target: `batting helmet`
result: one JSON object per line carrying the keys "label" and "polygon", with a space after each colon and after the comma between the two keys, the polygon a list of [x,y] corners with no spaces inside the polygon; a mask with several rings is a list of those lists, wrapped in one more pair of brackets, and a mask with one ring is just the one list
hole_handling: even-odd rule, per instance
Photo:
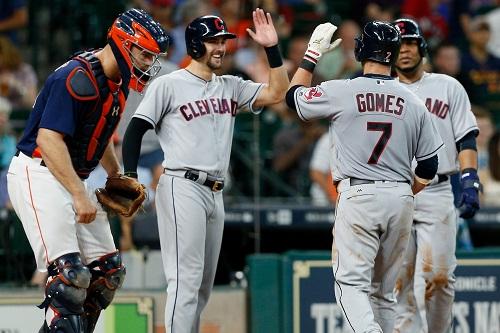
{"label": "batting helmet", "polygon": [[420,56],[424,57],[427,51],[427,44],[425,40],[421,30],[417,23],[413,20],[405,18],[401,18],[393,22],[393,24],[400,32],[402,39],[414,39],[418,40],[419,44],[418,44]]}
{"label": "batting helmet", "polygon": [[[148,81],[158,73],[161,67],[158,56],[166,54],[169,44],[169,38],[165,30],[149,14],[142,10],[135,9],[131,9],[121,14],[120,14],[108,31],[108,42],[118,63],[124,84],[141,93]],[[146,54],[153,57],[153,61],[149,68],[145,70],[141,69],[137,60],[132,53],[132,46],[136,47]]]}
{"label": "batting helmet", "polygon": [[401,38],[398,30],[388,23],[377,21],[366,23],[359,37],[355,38],[355,56],[357,61],[361,62],[365,60],[370,60],[384,64],[393,65],[397,59],[401,43]]}
{"label": "batting helmet", "polygon": [[232,39],[237,38],[235,34],[228,32],[227,25],[220,17],[213,15],[209,15],[195,18],[187,27],[185,33],[185,39],[187,52],[193,59],[197,59],[205,55],[206,49],[203,42],[207,39],[210,38],[222,36],[226,39]]}

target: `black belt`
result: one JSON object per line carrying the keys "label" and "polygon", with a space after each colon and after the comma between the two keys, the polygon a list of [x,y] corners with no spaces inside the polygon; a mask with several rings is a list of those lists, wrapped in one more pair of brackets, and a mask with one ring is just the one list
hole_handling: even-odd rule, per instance
{"label": "black belt", "polygon": [[[360,179],[351,177],[350,180],[350,186],[353,186],[367,184],[373,184],[377,181],[373,180]],[[386,180],[384,181],[391,182],[397,182],[410,184],[410,182],[405,180],[406,181],[394,181]]]}
{"label": "black belt", "polygon": [[[204,182],[203,185],[208,187],[213,191],[215,192],[220,191],[224,188],[224,182],[220,180],[218,180],[208,175],[207,174],[207,178]],[[194,170],[187,170],[184,176],[185,178],[196,182],[199,178],[199,172]]]}
{"label": "black belt", "polygon": [[449,177],[446,175],[438,175],[438,184],[443,182],[448,181]]}
{"label": "black belt", "polygon": [[[46,167],[46,165],[44,161],[43,162],[43,158],[40,163],[40,166],[45,167]],[[20,153],[20,150],[17,150],[15,154],[16,157],[18,157]]]}

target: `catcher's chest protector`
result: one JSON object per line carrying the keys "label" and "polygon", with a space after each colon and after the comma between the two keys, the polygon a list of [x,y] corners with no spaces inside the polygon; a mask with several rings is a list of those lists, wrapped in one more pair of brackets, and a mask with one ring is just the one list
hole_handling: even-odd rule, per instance
{"label": "catcher's chest protector", "polygon": [[79,114],[78,121],[73,138],[67,142],[73,165],[78,175],[83,179],[87,178],[90,173],[98,164],[120,120],[128,93],[124,87],[116,84],[106,78],[100,62],[92,52],[84,52],[72,58],[82,63],[82,67],[78,67],[68,76],[66,86],[73,97],[81,102],[82,107],[78,110]]}

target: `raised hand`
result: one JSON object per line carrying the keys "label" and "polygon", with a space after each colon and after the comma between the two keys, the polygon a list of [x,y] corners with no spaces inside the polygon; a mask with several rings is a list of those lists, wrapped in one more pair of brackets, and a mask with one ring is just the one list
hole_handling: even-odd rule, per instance
{"label": "raised hand", "polygon": [[307,59],[316,64],[320,57],[324,54],[331,51],[337,47],[341,43],[342,39],[336,39],[335,41],[331,42],[333,35],[337,29],[337,27],[330,23],[324,23],[317,26],[312,34],[308,44],[308,48],[305,55]]}
{"label": "raised hand", "polygon": [[270,13],[265,13],[261,8],[257,8],[252,12],[255,32],[250,29],[246,29],[249,35],[260,45],[264,47],[270,47],[276,45],[278,42],[278,38],[276,30],[273,23],[272,18]]}

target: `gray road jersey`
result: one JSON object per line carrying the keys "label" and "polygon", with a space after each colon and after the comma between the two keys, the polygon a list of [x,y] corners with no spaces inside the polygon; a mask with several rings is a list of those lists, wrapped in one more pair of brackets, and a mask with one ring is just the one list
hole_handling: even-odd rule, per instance
{"label": "gray road jersey", "polygon": [[411,84],[403,84],[418,96],[425,104],[431,115],[431,117],[446,147],[440,150],[438,154],[439,161],[438,174],[451,174],[459,171],[458,158],[458,154],[455,143],[472,130],[478,130],[476,120],[471,110],[470,102],[466,92],[462,85],[455,79],[447,75],[434,73],[424,73],[423,77],[418,81]]}
{"label": "gray road jersey", "polygon": [[[142,94],[132,89],[130,89],[125,108],[118,126],[118,135],[121,140],[124,136],[125,132],[134,113],[144,96],[144,93]],[[153,131],[147,131],[143,138],[141,146],[141,154],[145,154],[161,148],[157,136]],[[162,58],[159,58],[162,67],[157,76],[152,79],[154,80],[163,75],[174,71],[178,69],[178,66],[171,62]],[[146,89],[149,89],[149,85]]]}
{"label": "gray road jersey", "polygon": [[164,167],[171,169],[194,169],[204,171],[214,176],[225,177],[228,167],[232,142],[235,114],[241,110],[248,110],[258,114],[261,110],[253,110],[252,106],[263,84],[245,80],[235,76],[226,75],[222,76],[213,75],[212,79],[208,82],[184,69],[182,69],[160,77],[152,82],[134,116],[146,120],[154,126],[165,155]]}
{"label": "gray road jersey", "polygon": [[411,162],[414,156],[418,161],[432,157],[443,144],[422,101],[397,81],[386,78],[359,77],[351,80],[337,80],[327,81],[318,86],[309,88],[303,87],[296,90],[295,99],[298,116],[304,120],[323,118],[330,118],[331,154],[331,164],[334,181],[351,177],[374,180],[412,180]]}

